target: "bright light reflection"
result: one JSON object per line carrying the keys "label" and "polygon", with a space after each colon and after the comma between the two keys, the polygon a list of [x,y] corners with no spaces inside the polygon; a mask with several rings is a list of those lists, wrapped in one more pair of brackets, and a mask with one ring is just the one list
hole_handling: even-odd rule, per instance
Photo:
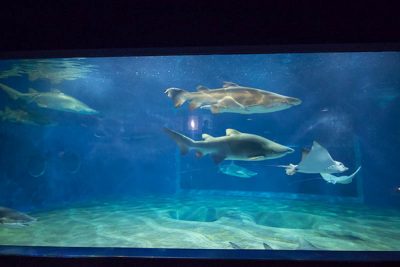
{"label": "bright light reflection", "polygon": [[198,121],[197,117],[190,117],[188,122],[188,126],[189,130],[193,131],[198,130]]}

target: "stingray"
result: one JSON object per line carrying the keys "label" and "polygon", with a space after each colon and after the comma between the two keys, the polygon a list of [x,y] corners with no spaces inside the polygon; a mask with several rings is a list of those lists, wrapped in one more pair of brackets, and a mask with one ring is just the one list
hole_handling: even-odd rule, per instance
{"label": "stingray", "polygon": [[323,179],[329,183],[336,184],[348,184],[352,182],[352,180],[357,173],[358,173],[361,168],[361,166],[357,168],[357,169],[354,173],[348,176],[336,176],[331,174],[325,173],[320,173]]}
{"label": "stingray", "polygon": [[26,226],[35,221],[36,221],[36,219],[24,213],[8,208],[4,207],[0,207],[0,224],[6,225],[17,226]]}
{"label": "stingray", "polygon": [[345,164],[338,161],[333,160],[333,159],[327,150],[314,140],[312,147],[310,151],[304,149],[302,155],[302,159],[298,165],[291,164],[287,165],[278,165],[278,167],[285,167],[287,175],[294,175],[296,172],[305,173],[340,173],[345,171],[349,169],[343,165]]}
{"label": "stingray", "polygon": [[219,166],[219,171],[225,174],[230,176],[234,176],[242,178],[249,178],[258,174],[257,172],[254,172],[247,169],[243,167],[237,165],[233,163],[233,161],[229,164],[223,164]]}
{"label": "stingray", "polygon": [[[319,248],[304,238],[298,237],[294,238],[289,238],[290,242],[293,242],[297,244],[296,248],[294,249],[299,250],[317,250],[321,249]],[[234,249],[244,249],[244,248],[235,243],[231,242],[229,242],[230,246]],[[264,242],[263,243],[263,249],[266,250],[275,250],[275,249],[271,247],[268,243]]]}
{"label": "stingray", "polygon": [[243,248],[235,243],[231,242],[229,242],[230,246],[234,249],[243,249]]}

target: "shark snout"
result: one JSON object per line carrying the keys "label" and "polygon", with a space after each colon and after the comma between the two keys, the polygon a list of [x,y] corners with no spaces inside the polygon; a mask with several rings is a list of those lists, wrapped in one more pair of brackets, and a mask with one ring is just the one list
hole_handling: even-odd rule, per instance
{"label": "shark snout", "polygon": [[286,100],[288,104],[293,106],[300,105],[302,102],[300,99],[292,97],[288,97]]}
{"label": "shark snout", "polygon": [[86,114],[90,114],[88,115],[92,114],[95,115],[93,114],[98,114],[99,112],[97,110],[90,108],[86,110]]}
{"label": "shark snout", "polygon": [[294,151],[294,149],[288,147],[286,153],[293,153]]}

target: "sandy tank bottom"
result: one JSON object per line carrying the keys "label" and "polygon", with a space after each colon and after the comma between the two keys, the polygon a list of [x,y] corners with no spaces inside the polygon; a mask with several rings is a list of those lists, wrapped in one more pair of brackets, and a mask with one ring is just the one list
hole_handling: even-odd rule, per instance
{"label": "sandy tank bottom", "polygon": [[87,205],[77,205],[66,208],[31,214],[39,220],[27,227],[12,227],[0,225],[0,245],[58,246],[65,247],[118,247],[151,248],[238,249],[265,249],[265,245],[271,249],[293,249],[393,251],[400,250],[400,212],[395,210],[381,210],[354,204],[349,205],[326,203],[311,201],[271,199],[255,197],[221,196],[185,195],[173,197],[146,197],[115,202],[106,202]]}

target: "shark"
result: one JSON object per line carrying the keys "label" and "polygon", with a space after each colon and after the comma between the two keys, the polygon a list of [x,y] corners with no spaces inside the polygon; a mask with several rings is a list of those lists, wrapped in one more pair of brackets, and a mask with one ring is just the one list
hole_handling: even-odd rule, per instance
{"label": "shark", "polygon": [[296,164],[282,165],[278,165],[278,167],[285,167],[287,175],[293,175],[297,172],[306,173],[327,173],[325,174],[340,173],[345,171],[349,169],[341,162],[333,160],[331,156],[327,150],[318,143],[319,142],[314,141],[312,147],[310,151],[304,149],[302,153],[302,158],[299,164],[295,165]]}
{"label": "shark", "polygon": [[230,176],[234,176],[242,178],[249,178],[254,176],[258,174],[257,172],[254,172],[247,169],[243,167],[236,165],[233,161],[229,164],[224,164],[219,166],[219,170],[220,172]]}
{"label": "shark", "polygon": [[19,123],[23,124],[39,126],[49,126],[56,125],[57,123],[49,119],[48,117],[34,113],[21,109],[12,109],[8,107],[4,107],[6,108],[2,112],[0,109],[0,119],[3,121],[7,121],[15,123]]}
{"label": "shark", "polygon": [[200,85],[197,88],[197,92],[189,92],[183,89],[173,87],[166,89],[165,94],[174,101],[174,107],[181,107],[187,100],[189,103],[189,109],[192,110],[199,108],[209,110],[213,113],[235,113],[244,114],[265,113],[274,112],[287,109],[302,103],[300,99],[292,97],[286,96],[260,89],[242,86],[232,82],[224,82],[222,88],[210,89],[204,86]]}
{"label": "shark", "polygon": [[210,154],[217,165],[224,160],[254,161],[258,161],[270,159],[274,159],[282,157],[289,153],[295,152],[293,149],[277,143],[260,136],[253,134],[239,132],[238,130],[232,129],[226,129],[226,136],[214,137],[207,134],[202,134],[203,141],[195,141],[179,133],[165,127],[164,130],[178,145],[182,155],[187,154],[189,150],[196,150],[196,157],[201,157],[204,155]]}
{"label": "shark", "polygon": [[9,95],[8,96],[14,100],[20,100],[28,104],[34,104],[40,108],[83,114],[91,115],[96,114],[99,112],[73,97],[63,93],[59,90],[55,89],[51,91],[47,92],[40,92],[34,89],[30,88],[28,93],[23,93],[16,90],[4,84],[0,83],[0,88]]}
{"label": "shark", "polygon": [[0,225],[9,225],[22,226],[26,226],[35,221],[36,221],[36,218],[34,218],[26,214],[9,208],[3,207],[0,206]]}

